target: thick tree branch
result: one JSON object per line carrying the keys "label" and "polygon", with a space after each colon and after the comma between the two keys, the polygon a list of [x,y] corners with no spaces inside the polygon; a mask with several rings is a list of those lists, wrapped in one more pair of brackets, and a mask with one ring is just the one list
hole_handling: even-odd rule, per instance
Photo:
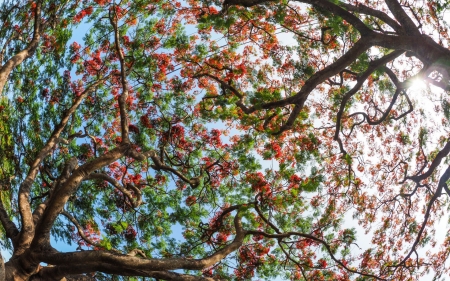
{"label": "thick tree branch", "polygon": [[417,57],[424,65],[425,69],[429,73],[435,69],[439,71],[445,70],[447,75],[450,73],[450,68],[448,64],[450,60],[450,54],[449,50],[435,42],[433,39],[426,35],[420,35],[416,36],[408,35],[390,35],[375,33],[371,37],[371,41],[374,46],[378,46],[396,50],[404,50],[411,51],[413,55]]}
{"label": "thick tree branch", "polygon": [[52,226],[56,218],[63,208],[69,198],[84,179],[96,170],[108,165],[122,157],[126,154],[126,151],[130,149],[130,144],[124,144],[111,150],[105,154],[75,169],[63,185],[53,191],[46,208],[41,219],[36,227],[36,233],[30,248],[34,250],[37,250],[42,247],[47,247],[49,242],[47,237]]}
{"label": "thick tree branch", "polygon": [[339,2],[339,6],[343,7],[349,11],[356,12],[362,14],[368,15],[379,19],[381,20],[390,26],[393,30],[399,34],[405,33],[404,32],[403,27],[396,22],[396,21],[383,12],[382,11],[373,9],[361,3],[357,3],[356,5],[348,4],[350,3]]}
{"label": "thick tree branch", "polygon": [[341,17],[358,30],[361,36],[367,36],[374,32],[367,26],[357,17],[341,7],[335,4],[331,1],[325,0],[295,0],[302,3],[306,3],[311,5],[328,11],[332,13],[337,16]]}
{"label": "thick tree branch", "polygon": [[420,36],[420,31],[411,19],[403,9],[399,2],[396,0],[384,0],[387,5],[389,9],[400,24],[404,27],[404,31],[408,34],[411,35]]}
{"label": "thick tree branch", "polygon": [[[321,8],[326,10],[334,14],[343,18],[352,25],[359,31],[362,36],[368,35],[373,31],[368,27],[357,17],[335,4],[331,1],[325,0],[295,0],[298,2],[309,4],[315,7]],[[234,5],[247,7],[251,7],[268,2],[273,2],[273,0],[225,0],[223,4],[226,7],[230,5]]]}
{"label": "thick tree branch", "polygon": [[428,169],[425,173],[406,177],[405,180],[411,180],[417,183],[429,177],[436,169],[440,164],[445,157],[450,153],[450,141],[448,141],[443,148],[443,149],[438,152],[436,156],[433,160]]}
{"label": "thick tree branch", "polygon": [[22,50],[8,60],[0,69],[0,96],[2,92],[10,74],[15,67],[23,62],[27,58],[32,56],[38,46],[41,35],[42,30],[41,29],[42,25],[41,20],[42,22],[41,15],[42,1],[37,1],[36,6],[34,13],[34,21],[33,36],[30,42],[25,49]]}
{"label": "thick tree branch", "polygon": [[137,271],[132,269],[124,268],[120,266],[111,265],[92,263],[94,264],[85,264],[63,265],[42,268],[39,273],[32,277],[30,281],[92,281],[97,280],[84,275],[72,275],[82,271],[90,272],[101,271],[111,274],[115,274],[123,276],[134,276],[138,275],[146,277],[151,277],[156,279],[180,281],[215,281],[216,279],[179,273],[167,271],[159,271],[141,270]]}
{"label": "thick tree branch", "polygon": [[[195,280],[197,279],[172,279],[179,276],[172,272],[167,272],[170,270],[184,269],[189,270],[201,270],[211,266],[219,262],[242,245],[246,232],[242,227],[239,212],[235,215],[234,222],[236,233],[233,241],[213,254],[202,259],[171,258],[161,259],[148,259],[108,252],[109,251],[86,251],[65,253],[53,252],[35,252],[32,257],[65,270],[64,273],[57,276],[63,276],[69,274],[78,274],[95,271],[100,271],[113,274],[155,277],[157,273],[162,278],[172,278],[171,280]],[[182,278],[192,278],[187,275]],[[66,267],[70,264],[72,266]]]}
{"label": "thick tree branch", "polygon": [[109,11],[109,16],[110,22],[113,27],[114,31],[114,43],[117,55],[119,59],[120,65],[120,72],[122,88],[122,92],[118,100],[120,113],[121,127],[121,135],[123,143],[130,143],[129,136],[129,126],[128,115],[126,105],[127,100],[129,91],[128,88],[126,76],[125,61],[124,55],[120,46],[118,24],[117,26],[118,18],[113,9]]}
{"label": "thick tree branch", "polygon": [[4,260],[2,255],[0,252],[0,280],[6,280],[5,277],[6,276],[5,267]]}
{"label": "thick tree branch", "polygon": [[226,0],[223,2],[223,6],[226,8],[231,5],[234,5],[246,7],[251,7],[259,4],[263,4],[269,2],[273,2],[276,0]]}
{"label": "thick tree branch", "polygon": [[[296,105],[290,115],[287,121],[280,129],[276,134],[279,134],[291,128],[299,114],[300,114],[301,110],[309,95],[317,86],[325,81],[330,77],[334,76],[344,69],[360,55],[364,52],[371,46],[369,38],[362,38],[358,40],[350,50],[334,62],[323,69],[318,71],[309,78],[305,83],[299,92],[293,96],[293,103]],[[263,104],[261,108],[266,108]]]}
{"label": "thick tree branch", "polygon": [[19,247],[15,249],[15,254],[20,255],[27,248],[34,236],[34,227],[33,218],[29,201],[30,190],[39,170],[40,165],[46,156],[50,153],[57,142],[60,135],[66,126],[72,115],[87,95],[93,91],[101,84],[104,82],[105,78],[102,78],[88,86],[80,96],[76,97],[72,105],[63,115],[59,124],[56,125],[49,139],[42,149],[39,152],[30,166],[27,176],[22,183],[19,188],[18,201],[19,199],[19,210],[21,218],[22,226],[18,243]]}
{"label": "thick tree branch", "polygon": [[[0,198],[0,220],[4,229],[5,229],[6,235],[7,238],[11,239],[13,246],[16,247],[17,245],[17,240],[19,232],[19,231],[16,225],[10,220],[9,216],[4,207],[3,202]],[[0,280],[2,280],[1,277]]]}
{"label": "thick tree branch", "polygon": [[236,103],[247,115],[261,109],[272,109],[290,105],[295,105],[287,120],[275,134],[280,134],[285,131],[291,129],[291,128],[302,109],[310,93],[320,84],[326,81],[331,77],[337,74],[343,70],[364,52],[370,48],[371,44],[371,38],[367,37],[363,37],[355,43],[353,47],[346,53],[331,64],[313,74],[305,83],[299,92],[292,96],[285,99],[265,103],[247,108],[240,102],[245,98],[237,90],[220,79],[214,76],[207,74],[199,74],[197,77],[203,76],[211,78],[221,84],[221,86],[227,88],[234,94],[240,98],[239,104]]}

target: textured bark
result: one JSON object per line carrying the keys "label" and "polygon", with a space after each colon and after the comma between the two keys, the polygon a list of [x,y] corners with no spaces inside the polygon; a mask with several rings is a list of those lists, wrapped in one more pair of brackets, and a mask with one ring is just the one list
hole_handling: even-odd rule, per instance
{"label": "textured bark", "polygon": [[[229,244],[211,255],[202,259],[171,258],[165,259],[150,259],[129,255],[121,254],[111,251],[83,251],[77,252],[61,253],[50,247],[47,240],[43,241],[40,235],[40,243],[28,250],[19,256],[14,256],[5,266],[6,275],[5,281],[24,281],[31,280],[35,281],[46,280],[50,281],[77,280],[92,280],[91,277],[84,275],[84,273],[99,271],[106,273],[127,276],[142,276],[158,278],[169,280],[215,280],[210,278],[201,277],[173,272],[172,270],[182,269],[189,270],[202,270],[215,264],[240,247],[248,233],[242,228],[239,213],[235,215],[234,223],[236,232],[234,240]],[[225,211],[230,212],[238,210],[240,206],[232,206]],[[43,267],[40,265],[41,261],[50,265]]]}
{"label": "textured bark", "polygon": [[44,147],[40,151],[30,167],[27,176],[20,186],[19,191],[19,209],[22,221],[22,229],[19,235],[18,247],[15,250],[14,255],[21,255],[29,246],[34,237],[34,232],[35,228],[34,221],[32,212],[29,199],[30,191],[32,185],[39,171],[39,167],[43,160],[52,150],[59,140],[60,135],[66,126],[74,112],[75,112],[86,96],[94,90],[95,90],[97,86],[104,82],[102,78],[96,82],[92,84],[77,98],[69,109],[65,113],[62,117],[60,123],[55,128],[51,136]]}
{"label": "textured bark", "polygon": [[34,25],[33,36],[31,40],[28,44],[26,48],[22,50],[15,55],[11,57],[7,62],[0,67],[0,94],[2,93],[11,72],[26,59],[32,56],[35,52],[38,46],[41,36],[42,29],[41,16],[41,5],[42,5],[41,1],[37,1],[37,3],[34,20]]}
{"label": "textured bark", "polygon": [[6,280],[5,279],[5,266],[2,254],[0,252],[0,281]]}

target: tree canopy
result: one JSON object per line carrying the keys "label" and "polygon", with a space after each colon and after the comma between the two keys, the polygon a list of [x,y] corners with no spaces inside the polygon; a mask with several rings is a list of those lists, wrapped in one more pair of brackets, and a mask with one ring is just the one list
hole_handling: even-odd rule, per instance
{"label": "tree canopy", "polygon": [[[7,0],[0,2],[0,245],[13,253],[10,259],[1,263],[0,280],[253,280],[391,280],[446,279],[450,272],[450,237],[448,233],[450,126],[450,41],[447,21],[448,1],[380,0],[188,0],[121,0],[47,1]],[[56,247],[56,240],[73,246],[74,251]]]}

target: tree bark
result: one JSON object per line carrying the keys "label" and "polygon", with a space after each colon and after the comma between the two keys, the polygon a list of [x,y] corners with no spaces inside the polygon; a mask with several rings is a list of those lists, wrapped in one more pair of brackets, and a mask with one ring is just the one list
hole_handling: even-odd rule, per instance
{"label": "tree bark", "polygon": [[0,281],[6,280],[5,279],[5,266],[2,254],[0,252]]}

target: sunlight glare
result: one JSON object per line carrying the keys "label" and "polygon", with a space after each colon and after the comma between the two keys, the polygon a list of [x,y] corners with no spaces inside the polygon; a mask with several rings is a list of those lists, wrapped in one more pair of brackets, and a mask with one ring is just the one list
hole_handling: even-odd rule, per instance
{"label": "sunlight glare", "polygon": [[426,84],[423,80],[419,79],[414,79],[411,84],[410,88],[409,89],[414,92],[421,92],[425,90],[427,85]]}

